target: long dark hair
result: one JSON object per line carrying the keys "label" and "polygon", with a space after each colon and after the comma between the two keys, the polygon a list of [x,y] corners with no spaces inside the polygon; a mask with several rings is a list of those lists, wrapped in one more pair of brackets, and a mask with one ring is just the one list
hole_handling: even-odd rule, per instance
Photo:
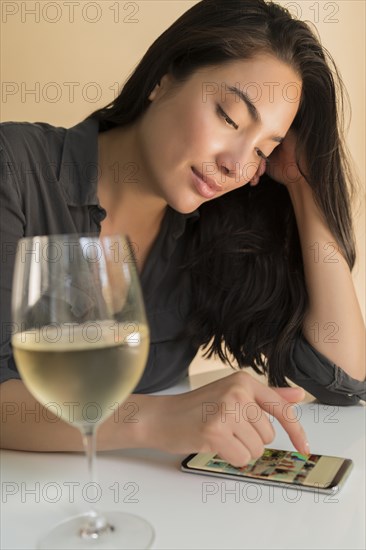
{"label": "long dark hair", "polygon": [[[88,116],[98,119],[101,131],[117,126],[133,123],[149,106],[148,96],[165,73],[170,73],[178,83],[186,81],[199,67],[252,58],[259,53],[270,53],[293,68],[302,79],[302,97],[293,125],[298,135],[298,159],[303,152],[309,161],[307,180],[314,193],[314,197],[351,270],[355,262],[355,242],[352,224],[352,203],[357,191],[349,152],[343,138],[344,85],[333,59],[307,24],[292,17],[288,10],[274,3],[263,0],[202,0],[182,15],[153,43],[126,82],[119,96],[112,102]],[[300,335],[308,302],[298,230],[291,201],[286,187],[272,180],[265,173],[257,187],[245,186],[201,206],[199,223],[191,243],[189,258],[183,268],[191,270],[194,308],[188,329],[195,343],[206,348],[205,357],[216,353],[226,363],[235,359],[239,367],[252,366],[258,373],[267,373],[270,385],[287,385],[285,374],[293,341]]]}

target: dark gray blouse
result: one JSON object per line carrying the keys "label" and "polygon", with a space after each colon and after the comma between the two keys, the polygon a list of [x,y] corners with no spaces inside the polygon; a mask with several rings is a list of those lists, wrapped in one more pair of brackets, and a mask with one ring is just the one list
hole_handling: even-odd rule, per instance
{"label": "dark gray blouse", "polygon": [[[27,123],[9,122],[0,124],[1,273],[1,319],[0,382],[20,377],[13,358],[10,341],[12,330],[10,302],[13,270],[17,241],[24,236],[89,232],[100,233],[100,224],[107,214],[99,203],[97,195],[98,159],[98,122],[90,118],[69,129],[55,127],[45,123]],[[159,233],[147,258],[140,278],[151,335],[151,345],[146,369],[136,389],[136,393],[149,393],[169,387],[187,375],[189,365],[198,350],[183,333],[192,307],[189,273],[179,268],[185,257],[185,249],[200,217],[199,210],[189,214],[180,214],[168,206]],[[302,336],[294,342],[288,362],[288,378],[303,387],[324,403],[343,405],[355,404],[361,399],[366,399],[366,383],[355,380],[311,346]]]}

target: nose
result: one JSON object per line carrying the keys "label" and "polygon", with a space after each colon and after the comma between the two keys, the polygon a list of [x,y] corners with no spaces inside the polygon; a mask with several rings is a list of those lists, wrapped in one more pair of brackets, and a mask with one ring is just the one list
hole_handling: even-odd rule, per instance
{"label": "nose", "polygon": [[219,171],[219,182],[224,185],[239,187],[250,181],[257,171],[261,160],[255,151],[251,153],[246,149],[237,154],[233,151],[222,153],[216,156],[216,161]]}

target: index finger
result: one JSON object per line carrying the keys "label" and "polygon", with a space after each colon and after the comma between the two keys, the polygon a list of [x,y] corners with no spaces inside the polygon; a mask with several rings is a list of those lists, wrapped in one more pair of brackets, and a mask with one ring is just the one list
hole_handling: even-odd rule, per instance
{"label": "index finger", "polygon": [[309,445],[305,431],[296,416],[293,404],[287,401],[274,391],[271,388],[265,387],[265,391],[261,391],[261,395],[256,397],[257,402],[261,408],[276,418],[289,435],[291,441],[296,449],[303,454],[309,454],[310,450]]}

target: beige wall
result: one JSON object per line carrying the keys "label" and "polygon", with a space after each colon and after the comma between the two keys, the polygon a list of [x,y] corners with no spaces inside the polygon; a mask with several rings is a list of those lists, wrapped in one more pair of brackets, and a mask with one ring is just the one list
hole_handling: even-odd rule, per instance
{"label": "beige wall", "polygon": [[[43,121],[66,127],[74,125],[93,110],[110,102],[153,40],[181,14],[197,2],[181,0],[147,0],[134,2],[114,0],[80,1],[1,1],[1,78],[2,82],[1,121]],[[280,2],[303,19],[315,25],[324,46],[330,51],[340,70],[349,93],[352,109],[352,119],[347,136],[347,142],[352,153],[363,185],[365,178],[365,2],[358,0],[316,1],[298,0],[294,2]],[[360,212],[356,219],[357,242],[359,255],[353,275],[360,304],[365,318],[365,197],[363,192]]]}

